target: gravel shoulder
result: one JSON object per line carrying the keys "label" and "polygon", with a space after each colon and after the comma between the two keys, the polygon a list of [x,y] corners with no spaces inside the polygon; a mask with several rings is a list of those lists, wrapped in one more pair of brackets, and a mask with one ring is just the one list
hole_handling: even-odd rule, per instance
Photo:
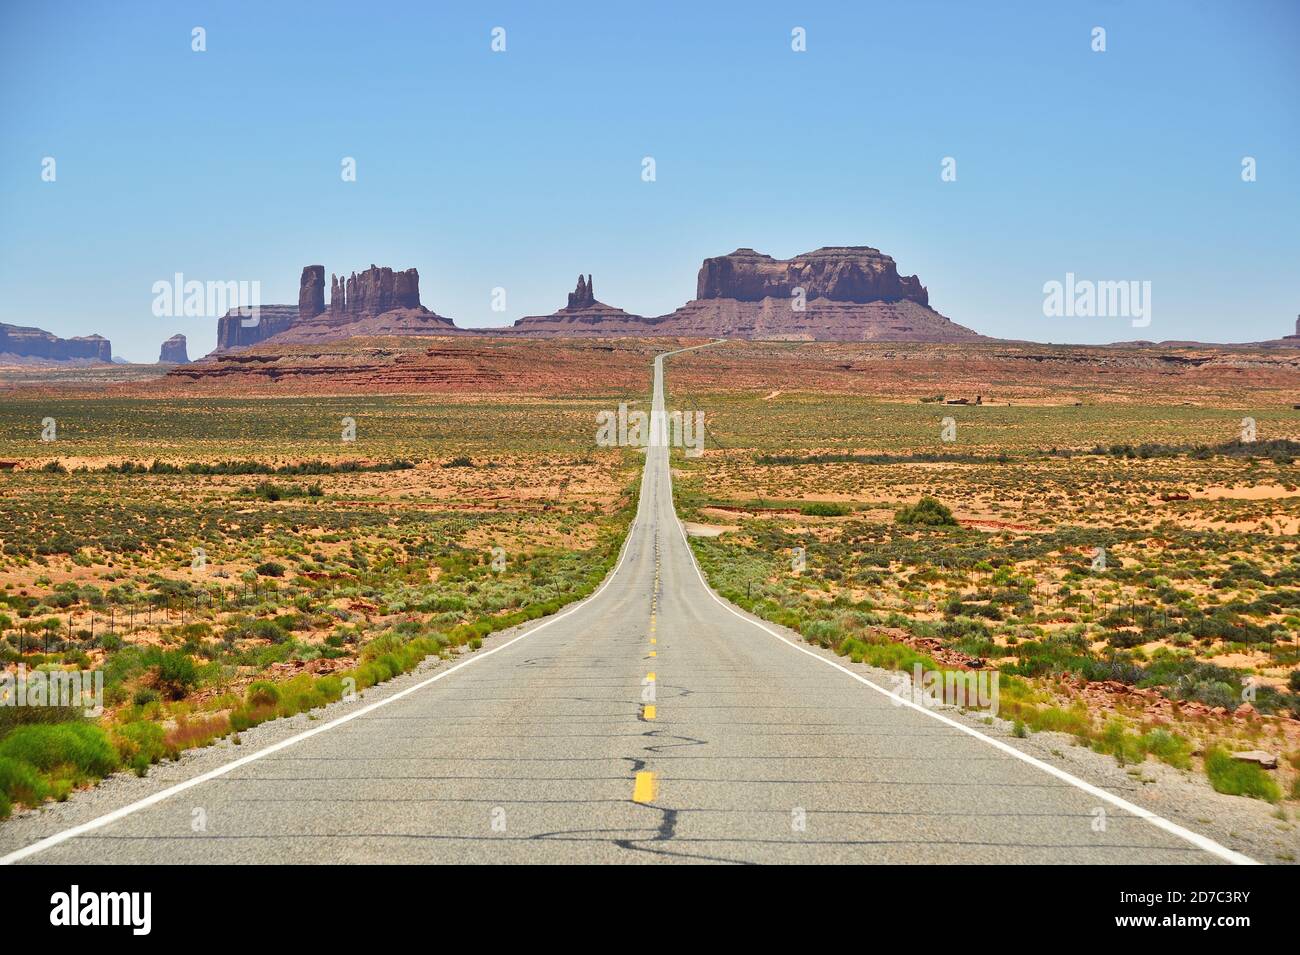
{"label": "gravel shoulder", "polygon": [[[429,657],[408,672],[358,693],[356,701],[338,701],[312,711],[265,722],[239,734],[241,742],[236,745],[229,736],[208,746],[184,751],[178,759],[164,761],[152,766],[146,776],[140,777],[131,772],[118,772],[102,780],[98,785],[76,791],[64,802],[49,802],[40,807],[14,812],[10,819],[0,824],[0,857],[65,830],[86,823],[244,757],[345,716],[359,708],[394,696],[437,674],[482,655],[555,618],[549,617],[487,635],[480,650],[472,651],[465,648],[447,658]],[[40,862],[39,853],[27,861]]]}
{"label": "gravel shoulder", "polygon": [[[1021,739],[1013,735],[1013,722],[940,704],[934,710],[973,729],[1118,796],[1264,864],[1296,864],[1300,858],[1300,827],[1292,810],[1284,809],[1287,819],[1279,818],[1278,808],[1264,801],[1217,793],[1201,773],[1177,769],[1152,758],[1137,766],[1120,766],[1113,757],[1093,751],[1066,733],[1038,732]],[[735,607],[746,618],[781,633],[796,645],[862,676],[890,692],[897,688],[898,673],[864,664],[856,664],[821,647],[804,642],[797,632],[762,619]]]}

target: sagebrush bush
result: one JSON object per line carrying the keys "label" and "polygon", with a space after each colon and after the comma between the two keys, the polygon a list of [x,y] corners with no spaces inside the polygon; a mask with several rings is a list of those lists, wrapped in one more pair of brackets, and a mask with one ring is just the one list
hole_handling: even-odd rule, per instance
{"label": "sagebrush bush", "polygon": [[899,524],[915,526],[958,526],[958,522],[948,507],[932,497],[922,497],[917,504],[900,508],[895,514],[895,521]]}
{"label": "sagebrush bush", "polygon": [[160,724],[145,720],[139,720],[119,725],[113,729],[114,742],[118,751],[121,761],[132,769],[139,775],[143,776],[149,767],[163,758],[176,755],[175,750],[168,746],[163,728]]}
{"label": "sagebrush bush", "polygon": [[33,766],[18,759],[0,756],[0,819],[5,818],[9,815],[13,802],[17,801],[29,806],[37,805],[47,797],[49,790],[43,779]]}
{"label": "sagebrush bush", "polygon": [[145,664],[156,668],[156,678],[159,691],[170,699],[182,699],[199,681],[198,672],[193,660],[187,653],[179,650],[163,651],[157,648],[150,648],[144,655]]}

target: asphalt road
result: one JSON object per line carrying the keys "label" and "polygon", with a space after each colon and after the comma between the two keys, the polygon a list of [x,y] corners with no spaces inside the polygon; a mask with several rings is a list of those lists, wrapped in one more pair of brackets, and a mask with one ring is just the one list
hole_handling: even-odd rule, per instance
{"label": "asphalt road", "polygon": [[[648,450],[638,514],[617,570],[588,601],[413,692],[188,788],[52,841],[21,861],[41,863],[255,863],[630,862],[685,861],[835,863],[1207,863],[1225,861],[1222,852],[1133,815],[1098,794],[918,708],[906,706],[729,609],[702,583],[673,510],[667,449],[658,440]],[[663,418],[662,360],[656,361],[653,433]]]}

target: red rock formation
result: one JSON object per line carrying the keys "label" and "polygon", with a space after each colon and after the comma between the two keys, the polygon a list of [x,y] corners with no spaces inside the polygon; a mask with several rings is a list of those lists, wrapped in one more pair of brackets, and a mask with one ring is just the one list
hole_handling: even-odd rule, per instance
{"label": "red rock formation", "polygon": [[159,364],[188,364],[187,345],[186,337],[182,334],[175,334],[162,343],[159,360]]}
{"label": "red rock formation", "polygon": [[302,270],[298,306],[263,305],[256,318],[233,311],[219,319],[216,354],[272,340],[279,342],[319,342],[361,335],[419,335],[459,333],[452,321],[425,308],[420,304],[418,271],[414,268],[399,272],[372,264],[370,268],[345,278],[331,274],[329,306],[324,299],[324,265],[309,265]]}
{"label": "red rock formation", "polygon": [[360,274],[354,272],[345,280],[331,274],[331,311],[351,316],[376,315],[397,309],[420,309],[418,270],[413,268],[395,273],[391,268],[372,265]]}
{"label": "red rock formation", "polygon": [[757,302],[722,299],[693,300],[669,315],[658,317],[653,334],[803,341],[955,342],[988,340],[972,330],[957,324],[932,309],[911,300],[860,303],[815,299],[806,302],[803,311],[792,309],[791,299],[770,297]]}
{"label": "red rock formation", "polygon": [[241,313],[234,308],[218,320],[217,345],[216,352],[223,352],[255,344],[286,330],[298,321],[300,311],[298,306],[288,305],[261,305],[255,317]]}
{"label": "red rock formation", "polygon": [[900,277],[893,259],[873,248],[863,247],[826,247],[785,260],[779,260],[748,248],[739,249],[729,255],[706,259],[698,275],[696,299],[731,299],[755,303],[766,298],[793,298],[796,289],[802,289],[804,300],[822,299],[856,303],[909,300],[928,307],[928,293],[917,276]]}
{"label": "red rock formation", "polygon": [[270,344],[312,343],[333,341],[358,336],[415,336],[468,334],[455,326],[451,319],[437,314],[422,307],[392,309],[376,314],[364,313],[356,317],[345,316],[340,321],[333,312],[328,312],[309,322],[296,323],[266,341]]}
{"label": "red rock formation", "polygon": [[589,274],[585,278],[580,274],[575,291],[569,293],[567,306],[548,315],[527,316],[518,320],[510,328],[485,330],[488,334],[513,333],[529,335],[612,335],[647,334],[648,320],[615,307],[600,302],[594,298],[594,285]]}
{"label": "red rock formation", "polygon": [[594,294],[594,284],[589,273],[585,279],[580,273],[575,291],[568,295],[567,309],[571,310],[590,307],[597,303]]}
{"label": "red rock formation", "polygon": [[310,265],[304,267],[300,280],[299,305],[299,320],[306,321],[325,311],[324,292],[324,265]]}
{"label": "red rock formation", "polygon": [[782,340],[962,342],[983,340],[976,332],[956,324],[929,307],[928,292],[917,276],[900,276],[892,258],[870,247],[827,247],[782,261],[747,248],[705,260],[697,278],[697,298],[670,314],[648,319],[597,301],[591,275],[580,276],[566,306],[548,315],[523,317],[507,328],[463,330],[420,304],[418,271],[411,269],[399,272],[376,266],[346,277],[331,275],[329,307],[324,302],[324,266],[309,266],[303,269],[298,306],[262,306],[258,322],[229,313],[218,324],[218,353],[269,340],[285,343],[321,342],[361,335],[500,334],[600,336],[674,336],[756,338]]}
{"label": "red rock formation", "polygon": [[[420,303],[418,270],[412,268],[399,272],[372,264],[370,268],[360,273],[352,273],[346,280],[337,275],[331,275],[331,299],[327,310],[322,302],[319,312],[309,316],[300,315],[298,321],[270,336],[278,343],[316,343],[357,336],[398,335],[414,336],[460,334],[452,321],[425,308]],[[324,276],[323,267],[312,267],[308,269],[320,268],[320,285],[323,293]],[[309,271],[304,270],[304,283]]]}
{"label": "red rock formation", "polygon": [[669,314],[648,319],[597,303],[590,284],[581,278],[568,307],[546,316],[530,316],[517,321],[506,333],[536,335],[721,337],[786,340],[962,342],[983,340],[983,336],[954,323],[928,306],[928,293],[917,276],[900,277],[893,259],[869,247],[834,247],[781,260],[747,249],[705,260],[697,279],[697,298]]}
{"label": "red rock formation", "polygon": [[63,339],[39,328],[18,326],[0,323],[0,355],[18,360],[112,362],[111,341],[98,335]]}
{"label": "red rock formation", "polygon": [[697,280],[697,298],[670,314],[655,319],[655,334],[662,334],[786,340],[914,342],[963,342],[983,340],[982,336],[929,308],[928,292],[917,276],[900,276],[893,259],[875,249],[863,247],[828,247],[782,260],[747,249],[704,261]]}

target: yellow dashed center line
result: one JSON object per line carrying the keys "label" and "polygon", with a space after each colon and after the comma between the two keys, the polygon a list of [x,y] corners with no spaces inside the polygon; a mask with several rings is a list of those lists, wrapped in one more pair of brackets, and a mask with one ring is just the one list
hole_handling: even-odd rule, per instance
{"label": "yellow dashed center line", "polygon": [[[658,787],[655,773],[650,771],[640,771],[635,774],[633,802],[644,804],[653,802],[656,797]],[[649,625],[649,642],[652,648],[657,645],[656,631],[657,625],[658,598],[661,587],[659,554],[656,543],[654,588],[651,597],[651,609]],[[657,705],[647,702],[642,708],[642,718],[647,721],[654,721],[657,716]],[[656,673],[651,671],[646,674],[644,684],[653,684],[656,680]],[[651,658],[657,658],[657,650],[651,648],[647,655]]]}
{"label": "yellow dashed center line", "polygon": [[649,771],[640,771],[635,774],[633,801],[639,803],[649,803],[653,801],[657,792],[657,781],[654,773]]}

